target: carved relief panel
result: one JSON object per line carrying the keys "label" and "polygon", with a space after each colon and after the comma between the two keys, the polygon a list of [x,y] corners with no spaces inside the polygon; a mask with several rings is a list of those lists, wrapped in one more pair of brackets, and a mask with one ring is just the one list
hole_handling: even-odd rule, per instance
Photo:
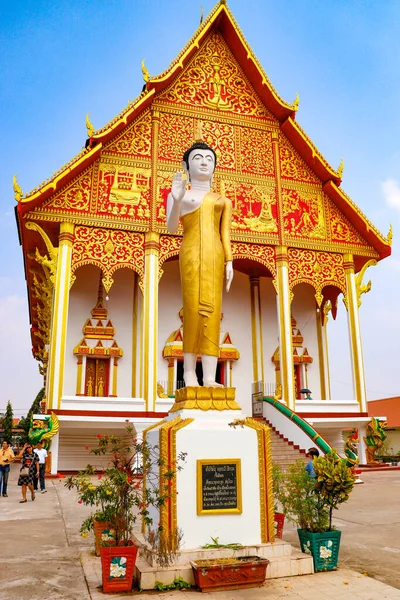
{"label": "carved relief panel", "polygon": [[187,105],[191,107],[202,107],[225,112],[232,112],[244,115],[251,115],[262,116],[272,121],[275,121],[257,97],[222,37],[217,33],[211,33],[199,51],[194,57],[187,67],[170,88],[160,95],[160,100],[173,104]]}

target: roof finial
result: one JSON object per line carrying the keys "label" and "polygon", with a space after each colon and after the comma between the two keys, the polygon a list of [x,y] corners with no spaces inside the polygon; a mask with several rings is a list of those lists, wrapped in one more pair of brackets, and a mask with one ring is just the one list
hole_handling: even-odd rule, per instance
{"label": "roof finial", "polygon": [[344,177],[343,176],[344,166],[344,160],[345,159],[341,158],[340,164],[337,170],[337,173],[340,178]]}
{"label": "roof finial", "polygon": [[200,18],[200,25],[202,24],[204,17],[204,9],[202,4],[200,4],[200,13],[201,11]]}
{"label": "roof finial", "polygon": [[202,121],[199,119],[196,124],[195,130],[194,141],[196,142],[200,142],[204,141],[203,137],[202,126]]}
{"label": "roof finial", "polygon": [[298,110],[299,106],[300,98],[299,100],[299,95],[296,91],[296,96],[294,101],[292,105],[293,110],[296,111]]}
{"label": "roof finial", "polygon": [[391,246],[392,245],[393,231],[392,224],[390,224],[389,232],[388,233],[386,239],[387,243]]}
{"label": "roof finial", "polygon": [[227,3],[227,1],[225,0],[220,0],[220,5],[226,5]]}
{"label": "roof finial", "polygon": [[143,58],[141,65],[143,77],[143,79],[145,82],[146,84],[150,79],[150,74],[148,70],[145,65],[145,61]]}
{"label": "roof finial", "polygon": [[89,117],[90,113],[87,113],[86,116],[86,122],[87,134],[90,139],[92,137],[95,130],[94,127],[91,122]]}
{"label": "roof finial", "polygon": [[23,192],[17,181],[17,175],[14,175],[13,178],[13,183],[14,197],[17,202],[19,202],[20,201],[22,196],[23,196]]}

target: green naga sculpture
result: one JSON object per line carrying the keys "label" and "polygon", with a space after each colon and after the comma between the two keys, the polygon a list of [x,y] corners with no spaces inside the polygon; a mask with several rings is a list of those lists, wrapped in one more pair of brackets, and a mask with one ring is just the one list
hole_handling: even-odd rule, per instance
{"label": "green naga sculpture", "polygon": [[41,441],[45,449],[49,451],[51,444],[51,438],[57,434],[59,430],[59,423],[57,415],[52,411],[51,415],[34,415],[31,420],[30,428],[28,434],[28,441],[34,445]]}
{"label": "green naga sculpture", "polygon": [[360,441],[359,438],[358,429],[353,429],[350,436],[347,440],[344,445],[344,450],[346,457],[346,463],[349,468],[354,468],[358,465],[359,461],[357,445]]}
{"label": "green naga sculpture", "polygon": [[383,445],[387,437],[386,431],[385,430],[387,426],[387,422],[381,421],[373,416],[371,422],[367,425],[366,432],[366,437],[363,438],[367,446],[366,452],[367,460],[367,464],[378,462],[375,459],[375,454]]}

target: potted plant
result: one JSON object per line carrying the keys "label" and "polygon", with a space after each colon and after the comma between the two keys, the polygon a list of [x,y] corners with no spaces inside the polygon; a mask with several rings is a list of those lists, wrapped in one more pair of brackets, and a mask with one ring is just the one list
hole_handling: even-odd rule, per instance
{"label": "potted plant", "polygon": [[337,454],[333,448],[328,454],[313,459],[315,477],[309,475],[305,469],[303,461],[298,461],[289,467],[287,472],[283,474],[278,498],[282,505],[284,513],[288,519],[297,525],[301,551],[312,554],[314,562],[315,571],[334,570],[337,566],[341,533],[332,526],[333,510],[338,508],[340,504],[347,501],[354,485],[355,475],[342,459]]}
{"label": "potted plant", "polygon": [[[90,530],[94,529],[97,520],[102,523],[103,533],[101,540],[102,579],[104,592],[130,591],[132,587],[134,568],[138,549],[131,540],[134,524],[139,516],[147,527],[153,523],[148,509],[150,505],[160,508],[170,496],[170,481],[182,467],[180,463],[185,459],[185,454],[179,454],[176,465],[168,465],[168,469],[162,469],[164,479],[160,481],[160,468],[165,460],[158,457],[157,447],[144,442],[138,442],[132,426],[128,425],[126,429],[129,440],[110,435],[98,435],[98,447],[89,451],[96,456],[110,455],[110,462],[106,469],[96,477],[96,467],[89,464],[84,471],[75,476],[66,479],[66,487],[77,491],[79,503],[96,507],[92,514],[82,522],[81,531],[82,535],[87,535]],[[137,477],[137,464],[141,464],[141,471],[145,478],[146,484],[143,488],[142,480]],[[161,532],[163,528],[159,525],[157,531]],[[107,536],[103,535],[106,528]]]}

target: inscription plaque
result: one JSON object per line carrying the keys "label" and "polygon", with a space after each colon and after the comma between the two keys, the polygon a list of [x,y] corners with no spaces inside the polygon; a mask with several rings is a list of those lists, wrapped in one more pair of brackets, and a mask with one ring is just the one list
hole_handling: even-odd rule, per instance
{"label": "inscription plaque", "polygon": [[241,459],[210,459],[208,460],[197,460],[197,514],[200,515],[242,513],[241,478]]}

